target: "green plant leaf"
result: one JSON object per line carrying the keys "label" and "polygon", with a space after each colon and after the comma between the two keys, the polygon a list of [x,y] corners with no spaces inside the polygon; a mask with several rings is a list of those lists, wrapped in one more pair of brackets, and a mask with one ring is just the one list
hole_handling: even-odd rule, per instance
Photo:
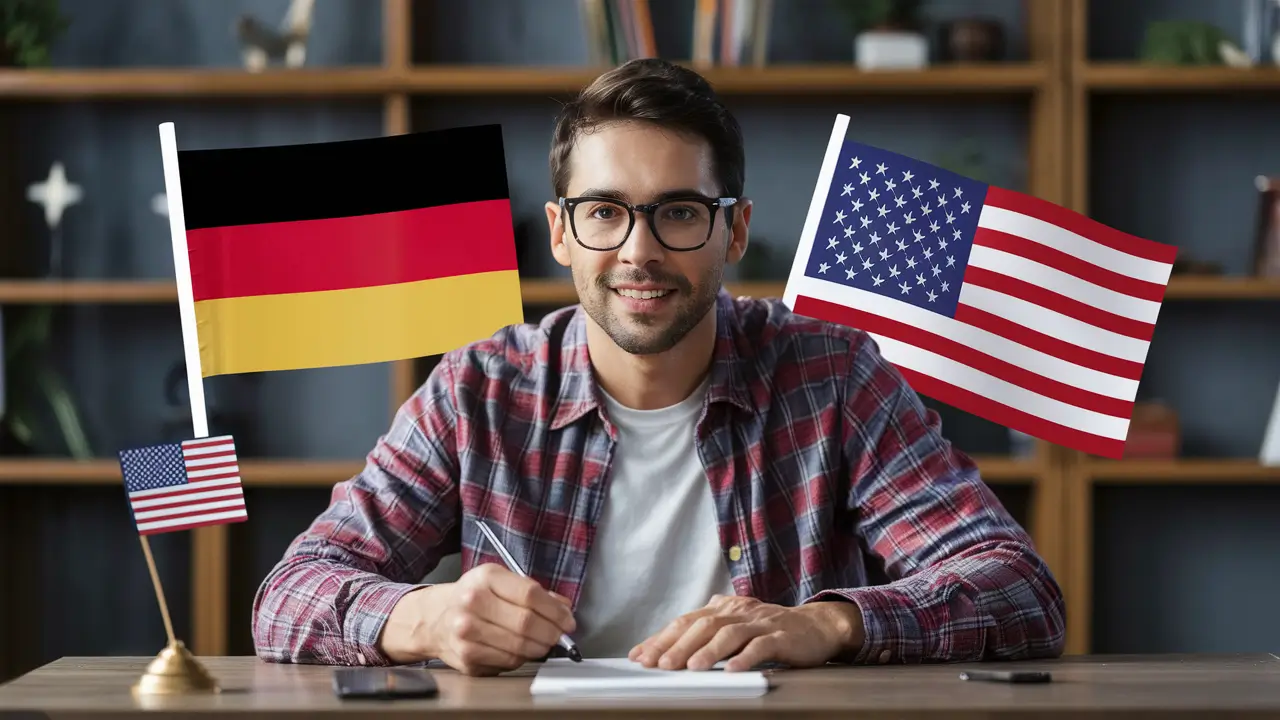
{"label": "green plant leaf", "polygon": [[92,459],[93,452],[84,430],[79,414],[70,393],[57,375],[47,368],[41,368],[37,376],[38,382],[46,397],[56,417],[69,453],[77,459]]}

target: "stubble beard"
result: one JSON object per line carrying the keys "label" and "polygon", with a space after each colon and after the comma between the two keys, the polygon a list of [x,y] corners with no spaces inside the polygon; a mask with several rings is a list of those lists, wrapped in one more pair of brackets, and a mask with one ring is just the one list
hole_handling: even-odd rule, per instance
{"label": "stubble beard", "polygon": [[[578,282],[582,308],[587,314],[611,339],[619,348],[632,355],[656,354],[672,349],[699,324],[715,304],[722,280],[722,271],[717,265],[709,268],[698,284],[696,292],[688,280],[679,276],[647,273],[640,271],[628,271],[599,275],[585,288]],[[674,285],[677,289],[677,306],[674,318],[670,321],[652,316],[628,313],[624,318],[615,306],[611,284],[624,281],[635,282],[655,281]]]}

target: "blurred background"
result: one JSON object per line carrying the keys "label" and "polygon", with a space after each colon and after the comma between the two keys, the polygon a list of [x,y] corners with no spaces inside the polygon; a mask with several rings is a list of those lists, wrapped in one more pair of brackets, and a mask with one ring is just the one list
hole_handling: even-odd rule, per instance
{"label": "blurred background", "polygon": [[[716,85],[745,128],[748,193],[756,203],[748,258],[730,273],[731,291],[780,297],[834,118],[845,112],[859,140],[1071,207],[1114,227],[1182,249],[1147,363],[1125,461],[1103,461],[1040,443],[937,403],[946,436],[979,459],[987,481],[1030,532],[1068,594],[1070,653],[1261,651],[1279,647],[1280,459],[1266,462],[1261,452],[1280,389],[1280,12],[1273,0],[721,0],[441,0],[0,0],[0,497],[0,681],[65,655],[155,655],[165,643],[164,627],[126,504],[115,453],[123,448],[188,438],[191,432],[157,125],[173,120],[181,149],[315,142],[489,122],[502,123],[529,321],[577,300],[564,270],[549,257],[542,204],[552,197],[546,156],[557,105],[608,65],[647,54],[694,64]],[[397,407],[434,366],[430,358],[412,362],[213,378],[205,382],[212,431],[237,437],[250,521],[151,538],[177,634],[200,655],[252,654],[249,613],[254,590],[290,542],[328,502],[331,486],[355,474]],[[445,168],[406,167],[406,181]]]}

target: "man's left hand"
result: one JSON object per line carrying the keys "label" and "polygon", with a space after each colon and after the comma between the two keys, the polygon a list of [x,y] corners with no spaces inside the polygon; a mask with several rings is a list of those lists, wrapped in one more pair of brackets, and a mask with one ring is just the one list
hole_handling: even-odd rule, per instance
{"label": "man's left hand", "polygon": [[864,629],[860,610],[855,603],[841,601],[815,602],[792,608],[764,603],[754,598],[716,595],[705,607],[677,618],[661,631],[632,649],[629,658],[650,668],[704,670],[727,658],[725,671],[746,670],[765,662],[775,662],[798,668],[821,665],[838,656],[854,653],[862,645]]}

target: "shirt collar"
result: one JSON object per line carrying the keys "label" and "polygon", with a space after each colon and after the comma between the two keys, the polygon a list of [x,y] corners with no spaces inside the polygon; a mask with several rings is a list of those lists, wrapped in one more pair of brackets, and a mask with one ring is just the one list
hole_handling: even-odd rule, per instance
{"label": "shirt collar", "polygon": [[[559,430],[601,405],[602,399],[593,373],[586,338],[585,311],[578,305],[566,326],[559,348],[559,391],[551,415],[551,430]],[[739,321],[734,299],[722,288],[716,296],[717,333],[707,394],[709,403],[725,402],[744,411],[752,411],[754,405],[743,369],[743,354],[750,351]]]}

